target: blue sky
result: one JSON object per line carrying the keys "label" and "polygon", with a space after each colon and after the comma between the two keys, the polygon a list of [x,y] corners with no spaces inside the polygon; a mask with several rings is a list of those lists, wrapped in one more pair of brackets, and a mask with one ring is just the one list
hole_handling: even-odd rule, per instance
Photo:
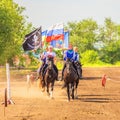
{"label": "blue sky", "polygon": [[104,24],[104,21],[106,17],[110,17],[114,22],[120,24],[120,0],[13,0],[13,1],[26,8],[26,11],[23,13],[29,17],[26,21],[30,22],[36,27],[42,26],[44,30],[45,29],[46,29],[52,25],[57,23],[61,23],[61,22],[65,24],[68,22],[70,22],[79,21],[84,19],[91,18],[96,21],[97,21],[98,24]]}

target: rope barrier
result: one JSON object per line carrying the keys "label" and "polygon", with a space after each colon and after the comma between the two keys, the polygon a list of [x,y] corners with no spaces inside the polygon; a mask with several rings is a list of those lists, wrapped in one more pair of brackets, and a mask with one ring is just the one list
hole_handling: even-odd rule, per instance
{"label": "rope barrier", "polygon": [[107,80],[112,81],[118,83],[120,83],[120,81],[118,80],[114,80],[110,78],[107,78]]}

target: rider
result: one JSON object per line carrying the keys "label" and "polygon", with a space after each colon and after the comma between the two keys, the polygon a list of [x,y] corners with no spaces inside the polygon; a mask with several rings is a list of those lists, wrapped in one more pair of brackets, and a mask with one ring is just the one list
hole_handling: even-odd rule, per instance
{"label": "rider", "polygon": [[[46,54],[48,50],[48,47],[46,47],[46,49],[40,56],[40,58],[39,58],[42,62],[41,66],[38,68],[37,72],[38,76],[39,76],[39,75],[42,71],[44,64],[45,66],[46,60]],[[38,78],[39,78],[40,77],[38,77]]]}
{"label": "rider", "polygon": [[[57,53],[53,52],[53,48],[50,44],[50,46],[48,46],[48,51],[47,51],[45,56],[46,58],[46,62],[44,66],[43,67],[42,73],[43,77],[44,80],[44,78],[45,72],[48,65],[48,63],[47,65],[49,57],[52,57],[55,62],[56,58],[56,54]],[[55,64],[53,64],[53,65],[55,72],[56,70],[57,76],[56,80],[58,80],[58,70]]]}
{"label": "rider", "polygon": [[[80,63],[79,58],[78,47],[75,46],[73,49],[75,53],[74,62],[78,62],[81,67],[81,61]],[[82,77],[82,68],[81,70],[81,75],[78,76]],[[79,72],[78,71],[78,73],[79,73]]]}
{"label": "rider", "polygon": [[[72,44],[69,44],[68,48],[69,49],[65,51],[64,54],[64,61],[67,61],[65,60],[70,59],[73,63],[74,68],[77,70],[77,69],[74,64],[75,56],[75,51],[74,53]],[[66,66],[66,62],[65,62],[63,67],[62,74],[62,79],[63,81],[63,76],[64,70]]]}
{"label": "rider", "polygon": [[49,48],[46,48],[46,52],[45,50],[41,55],[41,59],[42,63],[40,73],[42,69],[46,62],[46,56],[48,49]]}

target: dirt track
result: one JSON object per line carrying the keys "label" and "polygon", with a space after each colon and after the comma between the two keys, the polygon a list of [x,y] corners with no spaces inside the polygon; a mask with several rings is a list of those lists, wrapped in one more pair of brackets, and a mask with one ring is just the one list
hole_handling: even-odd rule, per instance
{"label": "dirt track", "polygon": [[[28,91],[27,86],[27,85],[25,81],[18,82],[11,82],[11,93],[12,99],[15,103],[15,105],[7,105],[9,106],[5,108],[5,116],[4,113],[4,105],[0,105],[0,120],[120,120],[120,68],[83,68],[83,79],[81,80],[80,81],[78,89],[78,99],[75,100],[70,102],[67,102],[66,89],[61,89],[62,83],[63,82],[57,82],[55,83],[54,94],[54,99],[51,100],[46,94],[47,93],[42,93],[38,87],[38,83],[34,83],[34,84]],[[5,82],[0,82],[0,101],[3,102],[4,100],[4,89],[6,85]],[[106,74],[108,78],[107,81],[105,90],[101,85],[101,79],[104,74]]]}

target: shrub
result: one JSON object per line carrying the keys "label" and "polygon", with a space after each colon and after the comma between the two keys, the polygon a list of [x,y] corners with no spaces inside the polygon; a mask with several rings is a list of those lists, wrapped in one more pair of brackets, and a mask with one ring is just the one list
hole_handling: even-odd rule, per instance
{"label": "shrub", "polygon": [[81,60],[82,64],[88,64],[88,63],[92,64],[98,62],[99,63],[100,62],[99,57],[97,51],[92,50],[89,50],[85,51],[85,52],[81,54],[82,59]]}

